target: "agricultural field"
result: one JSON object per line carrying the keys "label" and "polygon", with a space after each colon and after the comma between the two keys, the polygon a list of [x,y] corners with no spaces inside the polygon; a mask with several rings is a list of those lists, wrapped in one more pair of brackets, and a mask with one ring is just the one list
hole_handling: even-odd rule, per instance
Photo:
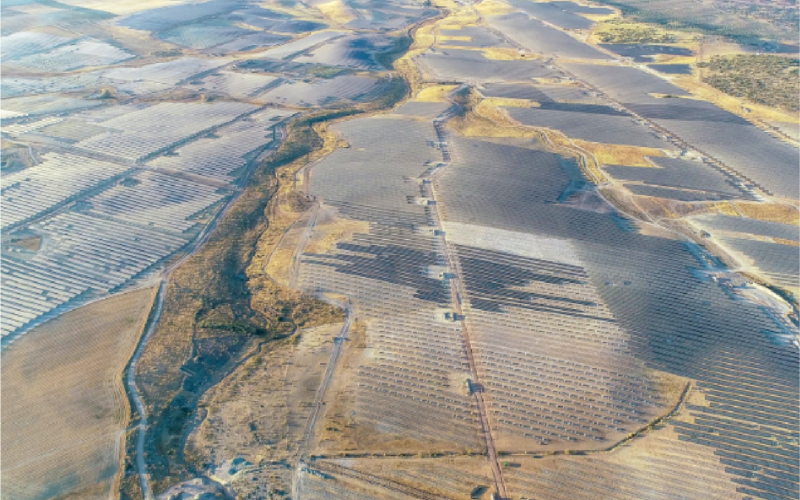
{"label": "agricultural field", "polygon": [[121,448],[129,421],[129,405],[123,389],[121,375],[136,345],[154,299],[154,289],[144,289],[124,294],[83,307],[37,327],[2,354],[3,402],[4,420],[1,433],[4,444],[2,452],[4,483],[2,499],[49,498],[53,491],[81,497],[96,498],[112,495],[117,483]]}

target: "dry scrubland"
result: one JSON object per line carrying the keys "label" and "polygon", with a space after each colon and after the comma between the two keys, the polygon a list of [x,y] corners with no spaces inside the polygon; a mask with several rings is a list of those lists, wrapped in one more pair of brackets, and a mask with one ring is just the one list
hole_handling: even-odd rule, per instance
{"label": "dry scrubland", "polygon": [[2,447],[4,499],[47,498],[56,490],[59,498],[101,498],[113,494],[116,486],[122,439],[129,422],[130,408],[122,386],[122,373],[139,339],[154,299],[154,289],[144,289],[99,301],[63,315],[32,330],[2,354],[3,404]]}
{"label": "dry scrubland", "polygon": [[710,85],[728,94],[772,107],[782,108],[796,115],[800,108],[800,60],[781,56],[764,54],[757,55],[714,56],[707,62],[699,63],[697,68],[702,68],[703,80]]}
{"label": "dry scrubland", "polygon": [[183,437],[192,425],[188,408],[193,408],[204,392],[221,381],[242,361],[252,357],[263,342],[291,335],[296,329],[340,321],[342,313],[316,299],[288,289],[271,280],[264,270],[269,256],[282,235],[308,205],[301,195],[292,189],[294,172],[324,146],[324,141],[313,129],[313,119],[304,119],[290,128],[288,141],[255,172],[248,187],[220,222],[219,227],[202,249],[179,267],[172,275],[165,302],[165,313],[137,368],[137,380],[141,387],[153,424],[149,432],[148,459],[153,465],[154,489],[164,489],[176,480],[186,478],[188,473],[183,457]]}
{"label": "dry scrubland", "polygon": [[[241,457],[254,466],[261,467],[272,463],[289,461],[298,451],[314,399],[333,347],[333,339],[339,332],[342,324],[332,324],[325,326],[299,330],[293,337],[265,344],[220,384],[205,394],[197,406],[205,418],[189,437],[186,454],[197,464],[216,464],[220,469],[212,469],[213,474],[224,477],[223,463]],[[233,477],[234,489],[241,495],[246,495],[257,471],[248,471]],[[277,475],[267,482],[272,489],[287,491],[290,485],[284,476]]]}

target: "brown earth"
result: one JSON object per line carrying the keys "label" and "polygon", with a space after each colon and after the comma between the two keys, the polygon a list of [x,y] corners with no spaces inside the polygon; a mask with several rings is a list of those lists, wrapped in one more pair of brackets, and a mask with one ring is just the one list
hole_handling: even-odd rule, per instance
{"label": "brown earth", "polygon": [[67,313],[28,332],[2,353],[3,409],[2,436],[3,487],[2,498],[12,500],[24,498],[83,498],[108,495],[114,491],[120,459],[121,438],[129,422],[130,408],[122,386],[122,373],[136,346],[153,302],[155,289],[143,289],[102,300]]}

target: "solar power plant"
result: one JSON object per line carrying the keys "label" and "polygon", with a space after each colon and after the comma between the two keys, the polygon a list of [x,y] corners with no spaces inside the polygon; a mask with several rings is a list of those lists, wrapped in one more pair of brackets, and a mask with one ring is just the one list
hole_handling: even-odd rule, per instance
{"label": "solar power plant", "polygon": [[118,499],[123,500],[791,500],[800,497],[800,97],[797,17],[794,2],[506,0],[4,0],[0,6],[0,359],[2,500]]}
{"label": "solar power plant", "polygon": [[742,192],[733,185],[730,177],[716,170],[700,161],[689,161],[676,158],[655,157],[650,159],[658,168],[645,168],[618,166],[607,166],[603,168],[616,179],[638,181],[648,184],[662,186],[723,193],[733,196],[741,196]]}
{"label": "solar power plant", "polygon": [[478,52],[459,49],[435,49],[421,55],[416,60],[421,67],[436,78],[444,81],[497,82],[528,82],[535,78],[546,78],[555,76],[556,72],[548,68],[539,61],[508,61],[488,59]]}
{"label": "solar power plant", "polygon": [[650,64],[649,67],[661,73],[666,74],[691,74],[692,70],[691,66],[686,64]]}
{"label": "solar power plant", "polygon": [[284,105],[301,106],[320,106],[342,100],[357,100],[380,89],[381,82],[372,78],[355,75],[344,75],[329,79],[319,79],[310,82],[302,81],[294,81],[286,82],[275,88],[267,90],[259,99],[266,99],[272,102]]}
{"label": "solar power plant", "polygon": [[665,142],[657,136],[654,131],[636,122],[634,117],[607,106],[599,105],[561,104],[547,105],[547,103],[538,108],[513,108],[508,110],[511,117],[526,125],[551,128],[564,132],[567,136],[594,142],[605,143],[616,143],[636,146],[657,148],[668,146]]}
{"label": "solar power plant", "polygon": [[689,49],[664,45],[620,44],[603,44],[600,46],[624,57],[630,57],[636,62],[653,62],[655,56],[660,54],[682,56],[691,56],[693,52]]}
{"label": "solar power plant", "polygon": [[200,92],[216,92],[227,95],[234,98],[243,99],[253,98],[270,88],[281,83],[280,78],[274,76],[259,74],[241,73],[223,70],[211,74],[199,81],[192,81],[188,85]]}
{"label": "solar power plant", "polygon": [[514,13],[500,16],[490,16],[487,21],[491,27],[507,34],[510,39],[534,53],[550,55],[566,59],[594,59],[601,60],[611,58],[607,55],[592,47],[583,43],[566,33],[541,22],[537,19],[521,13]]}
{"label": "solar power plant", "polygon": [[[440,42],[442,45],[453,46],[476,47],[499,47],[507,45],[502,38],[485,27],[473,26],[465,26],[458,29],[440,29],[440,35],[445,38]],[[468,37],[468,39],[463,39],[463,37]]]}
{"label": "solar power plant", "polygon": [[797,225],[721,215],[709,216],[693,217],[692,222],[710,234],[717,236],[723,243],[739,254],[741,259],[770,275],[778,282],[786,286],[792,286],[800,271],[793,257],[800,239]]}
{"label": "solar power plant", "polygon": [[338,38],[317,48],[313,48],[300,56],[293,58],[294,61],[302,63],[314,63],[332,66],[340,66],[364,70],[373,68],[377,65],[373,56],[373,52],[378,51],[382,48],[386,48],[389,40],[379,35],[360,37],[346,37]]}
{"label": "solar power plant", "polygon": [[[731,168],[762,188],[776,195],[796,199],[800,193],[800,172],[796,167],[797,148],[773,137],[739,116],[707,102],[693,99],[654,99],[650,94],[682,95],[686,93],[679,88],[632,68],[618,68],[569,64],[568,69],[579,77],[584,79],[640,116],[657,124],[666,130]],[[623,80],[634,83],[635,91],[621,84]]]}
{"label": "solar power plant", "polygon": [[[519,0],[509,2],[510,4],[537,19],[551,24],[564,29],[589,29],[594,23],[590,20],[575,13],[570,10],[567,4],[565,9],[554,3],[537,3]],[[602,12],[602,8],[597,10]]]}

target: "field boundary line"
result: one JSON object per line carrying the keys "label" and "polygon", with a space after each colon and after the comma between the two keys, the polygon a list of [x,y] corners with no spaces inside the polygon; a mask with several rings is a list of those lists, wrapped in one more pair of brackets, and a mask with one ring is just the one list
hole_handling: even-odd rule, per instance
{"label": "field boundary line", "polygon": [[[425,500],[453,500],[448,497],[438,494],[431,493],[423,490],[391,480],[352,469],[336,464],[324,462],[314,462],[314,468],[324,473],[338,474],[343,476],[362,481],[368,484],[375,485],[413,497]],[[306,469],[313,470],[309,465]]]}

